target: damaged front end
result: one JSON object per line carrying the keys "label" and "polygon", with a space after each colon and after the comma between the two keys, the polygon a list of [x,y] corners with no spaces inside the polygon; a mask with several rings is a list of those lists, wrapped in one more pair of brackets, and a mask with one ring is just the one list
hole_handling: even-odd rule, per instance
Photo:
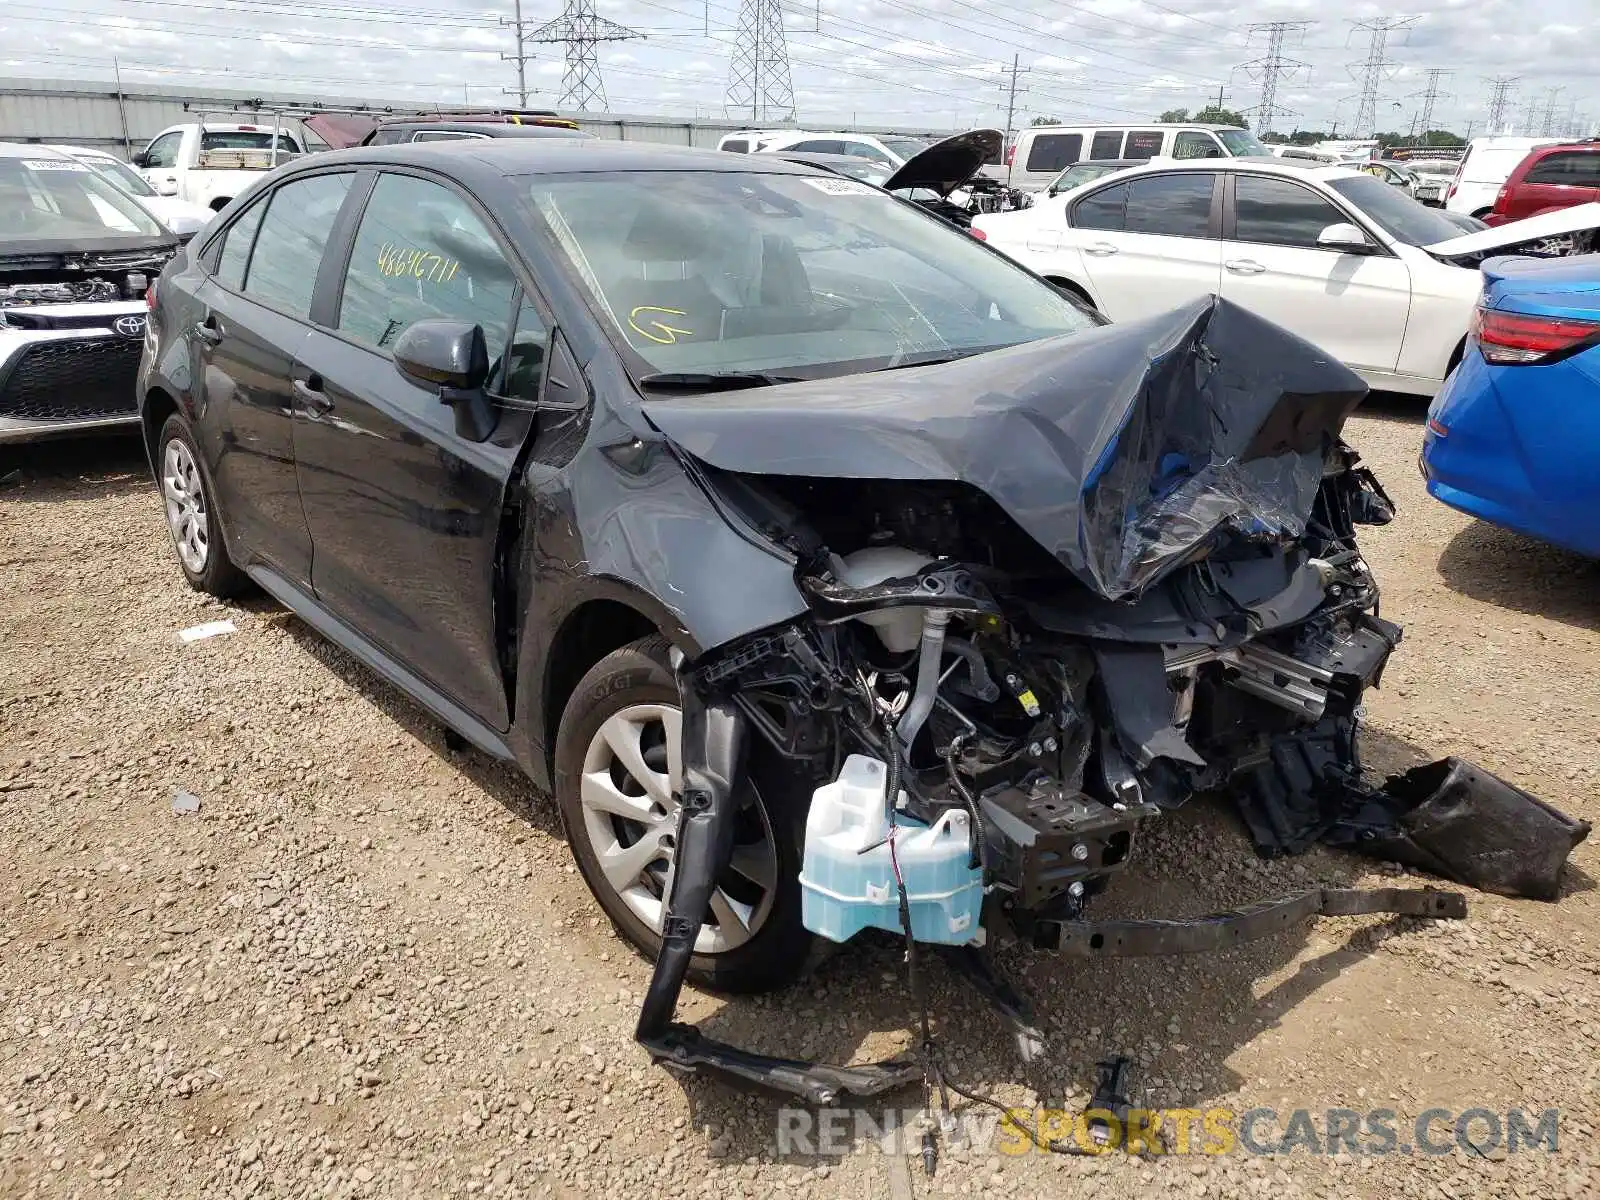
{"label": "damaged front end", "polygon": [[1175,953],[1216,948],[1274,932],[1306,917],[1376,912],[1460,918],[1462,897],[1431,890],[1319,890],[1195,921],[1089,922],[1086,906],[1135,856],[1143,827],[1198,792],[1230,791],[1263,852],[1295,852],[1321,838],[1408,862],[1471,885],[1553,898],[1562,861],[1586,830],[1468,763],[1423,769],[1380,789],[1363,780],[1357,749],[1363,691],[1377,683],[1402,630],[1378,615],[1378,588],[1355,540],[1358,526],[1390,521],[1394,508],[1339,431],[1365,390],[1352,373],[1276,327],[1216,300],[1172,314],[941,366],[647,406],[646,414],[730,520],[789,554],[808,611],[791,622],[727,641],[682,664],[684,795],[662,947],[637,1034],[659,1061],[826,1103],[843,1093],[867,1095],[928,1077],[927,1060],[838,1068],[768,1058],[710,1041],[671,1018],[711,888],[730,855],[731,802],[751,752],[774,755],[812,788],[801,879],[806,927],[837,942],[874,927],[919,943],[969,949],[1009,937],[1071,955]]}

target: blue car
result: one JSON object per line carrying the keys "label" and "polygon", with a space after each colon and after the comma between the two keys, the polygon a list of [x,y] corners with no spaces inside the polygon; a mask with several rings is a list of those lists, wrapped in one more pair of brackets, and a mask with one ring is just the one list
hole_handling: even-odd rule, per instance
{"label": "blue car", "polygon": [[1430,494],[1454,508],[1485,521],[1585,555],[1600,557],[1600,253],[1553,259],[1499,257],[1483,263],[1484,289],[1462,360],[1429,409],[1420,465]]}

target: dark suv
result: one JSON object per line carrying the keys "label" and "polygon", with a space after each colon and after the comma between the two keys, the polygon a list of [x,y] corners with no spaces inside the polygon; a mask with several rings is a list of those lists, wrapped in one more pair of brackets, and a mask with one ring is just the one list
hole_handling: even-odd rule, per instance
{"label": "dark suv", "polygon": [[[869,924],[970,951],[986,932],[1068,950],[1107,942],[1078,924],[1085,906],[1132,857],[1143,821],[1246,770],[1252,829],[1278,849],[1299,849],[1332,828],[1370,834],[1381,806],[1359,784],[1355,711],[1400,634],[1374,614],[1378,589],[1355,543],[1354,523],[1386,520],[1389,511],[1338,432],[1366,389],[1350,371],[1259,317],[1211,298],[1151,319],[1111,327],[976,239],[866,183],[765,156],[633,146],[609,141],[487,139],[340,151],[302,159],[259,180],[160,277],[139,381],[142,424],[180,566],[192,587],[227,597],[253,583],[399,687],[458,735],[553,791],[579,870],[621,935],[657,960],[637,1034],[657,1058],[814,1099],[906,1081],[921,1067],[813,1068],[724,1047],[670,1020],[686,975],[729,990],[775,987],[804,969],[813,932],[842,939]],[[1437,901],[1391,890],[1370,897],[1318,891],[1228,922],[1136,940],[1147,952],[1227,944],[1324,910],[1440,913]],[[885,782],[848,828],[808,829],[819,793],[868,772]],[[839,860],[866,892],[806,857],[888,823]],[[921,872],[930,843],[969,909],[959,914]],[[1408,840],[1392,828],[1383,852],[1402,857]]]}
{"label": "dark suv", "polygon": [[1492,212],[1483,218],[1488,225],[1494,226],[1557,210],[1600,200],[1600,140],[1580,143],[1544,146],[1533,149],[1516,167],[1498,192]]}

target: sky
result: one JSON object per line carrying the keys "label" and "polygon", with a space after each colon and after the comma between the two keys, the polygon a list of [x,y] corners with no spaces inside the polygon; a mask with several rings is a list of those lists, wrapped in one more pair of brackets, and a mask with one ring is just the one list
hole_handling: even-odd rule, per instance
{"label": "sky", "polygon": [[[1256,117],[1267,38],[1255,22],[1311,21],[1286,35],[1281,55],[1298,63],[1279,80],[1274,130],[1352,128],[1371,34],[1352,22],[1415,18],[1386,37],[1376,128],[1407,131],[1419,117],[1430,68],[1450,72],[1439,78],[1433,127],[1486,133],[1492,76],[1515,76],[1499,132],[1542,132],[1548,112],[1555,132],[1590,132],[1600,120],[1600,82],[1590,66],[1600,35],[1598,0],[1421,0],[1402,10],[1355,2],[1332,17],[1328,6],[1298,0],[783,0],[797,121],[808,128],[883,126],[928,130],[1005,126],[1014,56],[1018,66],[1014,125],[1040,117],[1095,123],[1147,121],[1169,108],[1198,109],[1222,93],[1225,107]],[[174,84],[337,99],[357,96],[423,104],[516,104],[512,37],[513,0],[99,0],[6,0],[0,7],[0,77],[107,79],[116,58],[127,90]],[[621,113],[749,119],[750,111],[728,113],[726,99],[740,0],[594,0],[598,14],[644,35],[598,46],[608,110]],[[562,108],[563,45],[526,45],[529,106]],[[528,30],[559,15],[555,0],[521,0]]]}

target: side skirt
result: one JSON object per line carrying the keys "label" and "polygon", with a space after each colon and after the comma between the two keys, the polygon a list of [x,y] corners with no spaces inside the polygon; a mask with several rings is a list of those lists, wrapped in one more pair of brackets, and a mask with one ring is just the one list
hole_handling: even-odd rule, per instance
{"label": "side skirt", "polygon": [[502,761],[515,762],[515,755],[503,736],[485,724],[364,638],[271,568],[257,564],[245,568],[247,575],[272,597],[324,637],[349,653],[397,687],[452,730],[484,752]]}

